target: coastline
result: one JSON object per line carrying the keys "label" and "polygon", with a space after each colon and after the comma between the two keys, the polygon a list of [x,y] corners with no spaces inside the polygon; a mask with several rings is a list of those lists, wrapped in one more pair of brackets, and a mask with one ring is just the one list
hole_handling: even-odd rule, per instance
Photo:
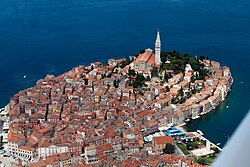
{"label": "coastline", "polygon": [[[73,152],[76,155],[80,156],[83,147],[85,151],[85,158],[87,163],[97,162],[101,161],[96,154],[91,158],[87,155],[93,155],[87,151],[93,149],[97,150],[103,154],[110,155],[106,150],[107,148],[116,153],[112,156],[130,155],[124,159],[126,159],[140,150],[161,158],[163,154],[163,149],[159,149],[152,140],[149,143],[142,137],[157,132],[160,127],[165,127],[170,124],[175,125],[185,125],[187,119],[198,119],[202,114],[206,114],[212,111],[225,100],[232,87],[233,79],[229,68],[226,65],[221,67],[219,62],[213,61],[206,59],[201,60],[190,57],[189,61],[199,66],[198,70],[193,70],[190,64],[186,63],[184,71],[179,71],[167,70],[160,66],[153,63],[151,68],[150,62],[154,61],[154,55],[152,49],[148,49],[140,53],[138,57],[127,60],[125,58],[117,60],[113,59],[108,59],[108,65],[104,65],[100,62],[94,62],[87,66],[78,66],[56,77],[52,75],[48,75],[43,79],[38,80],[35,86],[21,91],[10,99],[10,103],[5,108],[8,112],[10,122],[8,136],[8,143],[14,143],[18,140],[24,141],[16,151],[12,148],[14,144],[8,145],[7,153],[13,156],[18,155],[25,160],[27,156],[23,154],[23,150],[28,149],[32,151],[28,154],[28,159],[36,160],[38,158],[44,158],[52,154],[45,154],[43,150],[50,150],[50,145],[55,145],[61,150],[57,153]],[[204,144],[193,152],[191,154],[197,157],[214,153],[212,150],[204,150]],[[25,142],[32,138],[36,138],[37,133],[41,133],[43,140],[47,143],[45,147],[41,146],[41,141],[37,140],[38,146],[32,146],[31,142]],[[201,136],[197,132],[193,132],[195,136],[207,143],[211,143],[209,140]],[[75,137],[69,141],[64,139],[65,133],[69,136],[80,136],[81,140]],[[137,64],[143,64],[146,56],[149,61],[147,66],[140,66]],[[77,145],[79,149],[70,151],[71,145]],[[127,145],[123,145],[124,140],[132,144],[131,147]],[[177,53],[173,51],[172,59],[178,59],[174,56]],[[201,72],[207,71],[207,75],[197,74]],[[164,136],[169,139],[174,142],[171,136]],[[59,140],[62,144],[53,144]],[[217,145],[213,144],[211,145],[221,150]],[[38,155],[33,154],[36,149],[38,151]],[[199,64],[203,64],[204,68],[203,70]],[[104,147],[98,147],[101,142]],[[51,139],[47,139],[48,135]],[[124,150],[123,147],[128,148]]]}
{"label": "coastline", "polygon": [[[222,105],[222,104],[227,98],[231,92],[232,92],[233,88],[234,79],[232,77],[232,81],[230,86],[230,90],[227,94],[226,98],[222,101],[212,110],[208,112],[200,114],[199,117],[198,117],[192,120],[198,119],[201,119],[202,117],[207,115],[208,114],[212,113]],[[182,130],[186,132],[190,132],[187,126],[188,124],[192,124],[192,121],[189,121],[187,122],[183,125],[176,125],[182,129],[180,130]],[[213,143],[211,143],[220,149],[221,150],[223,150],[223,148],[221,148]],[[198,130],[197,127],[196,130]]]}
{"label": "coastline", "polygon": [[[177,125],[176,127],[180,129],[182,131],[188,134],[190,133],[194,133],[192,132],[187,130],[185,127]],[[211,143],[212,146],[217,148],[221,151],[222,151],[224,150],[217,145],[212,142]],[[210,140],[203,136],[205,136],[205,134],[203,135],[201,135],[200,138],[206,141],[207,140],[209,140],[210,142]],[[197,130],[198,132],[198,129]]]}

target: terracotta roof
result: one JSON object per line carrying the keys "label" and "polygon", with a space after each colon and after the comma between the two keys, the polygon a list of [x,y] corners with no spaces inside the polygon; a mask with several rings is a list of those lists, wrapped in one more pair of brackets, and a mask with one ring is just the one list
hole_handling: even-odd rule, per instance
{"label": "terracotta roof", "polygon": [[7,136],[9,142],[17,143],[21,140],[26,138],[25,137],[23,134],[17,133],[9,132]]}
{"label": "terracotta roof", "polygon": [[146,62],[150,64],[154,64],[155,60],[155,56],[152,51],[153,50],[146,50],[144,53],[140,54],[138,54],[140,55],[136,58],[135,63],[142,62]]}
{"label": "terracotta roof", "polygon": [[13,114],[19,115],[20,113],[21,112],[15,109],[12,109],[9,113],[9,115],[15,115]]}
{"label": "terracotta roof", "polygon": [[43,137],[39,143],[39,146],[37,147],[48,147],[52,144],[50,144],[48,139],[44,138]]}
{"label": "terracotta roof", "polygon": [[89,150],[96,149],[96,146],[95,145],[91,145],[87,147],[85,147],[85,150]]}
{"label": "terracotta roof", "polygon": [[191,137],[195,137],[196,135],[192,133],[189,133],[190,138]]}
{"label": "terracotta roof", "polygon": [[109,150],[113,150],[113,146],[112,148],[111,144],[106,144],[102,146],[102,150],[105,151]]}
{"label": "terracotta roof", "polygon": [[51,131],[47,128],[45,128],[37,130],[38,132],[43,134],[49,132],[47,131]]}
{"label": "terracotta roof", "polygon": [[37,144],[37,141],[32,138],[27,138],[27,141],[33,145]]}
{"label": "terracotta roof", "polygon": [[43,161],[37,161],[39,162],[34,162],[28,165],[30,167],[45,167],[46,165],[47,164]]}
{"label": "terracotta roof", "polygon": [[25,146],[20,146],[19,149],[30,151],[35,151],[35,148],[33,148]]}
{"label": "terracotta roof", "polygon": [[154,137],[153,140],[154,140],[156,144],[161,144],[174,143],[174,142],[172,138],[173,137],[167,136],[160,136],[158,137]]}

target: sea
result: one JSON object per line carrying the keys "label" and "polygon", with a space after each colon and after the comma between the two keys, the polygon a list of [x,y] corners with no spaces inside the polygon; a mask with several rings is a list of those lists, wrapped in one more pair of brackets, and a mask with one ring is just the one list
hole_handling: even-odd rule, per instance
{"label": "sea", "polygon": [[186,128],[190,131],[200,129],[208,139],[215,143],[220,143],[224,146],[249,110],[250,94],[250,17],[250,1],[246,0],[112,0],[6,0],[0,0],[0,106],[4,107],[12,96],[21,90],[35,85],[37,80],[43,78],[48,74],[59,75],[79,65],[86,65],[92,62],[99,61],[106,63],[109,58],[121,58],[136,54],[143,48],[153,48],[158,28],[161,34],[162,50],[170,51],[175,50],[184,53],[188,53],[193,56],[202,55],[230,67],[235,80],[232,90],[227,99],[214,111],[202,117],[187,124]]}

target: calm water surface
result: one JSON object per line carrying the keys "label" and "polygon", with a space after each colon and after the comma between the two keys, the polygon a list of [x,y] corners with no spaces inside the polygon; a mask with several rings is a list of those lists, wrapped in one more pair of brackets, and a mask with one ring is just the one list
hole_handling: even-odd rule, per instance
{"label": "calm water surface", "polygon": [[[246,0],[176,0],[117,0],[113,1],[103,0],[32,0],[0,0],[0,102],[0,106],[6,105],[10,97],[20,90],[34,85],[37,80],[49,74],[58,75],[80,64],[87,64],[94,61],[106,62],[109,57],[119,58],[131,55],[146,47],[153,48],[157,28],[160,28],[163,50],[176,50],[194,55],[203,55],[230,67],[235,79],[233,90],[226,101],[215,111],[187,125],[188,130],[201,129],[211,141],[224,144],[227,140],[227,135],[231,135],[249,109],[249,90],[250,77],[249,73],[250,61],[249,55],[250,51],[250,2]],[[26,80],[22,77],[27,74]]]}

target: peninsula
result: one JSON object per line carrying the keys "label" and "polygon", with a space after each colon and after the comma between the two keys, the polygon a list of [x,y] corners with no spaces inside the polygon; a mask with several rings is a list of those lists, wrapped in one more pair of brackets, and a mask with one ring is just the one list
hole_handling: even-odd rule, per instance
{"label": "peninsula", "polygon": [[99,62],[79,66],[59,76],[48,75],[43,79],[37,81],[35,86],[21,91],[12,97],[9,103],[1,113],[1,119],[8,123],[8,128],[4,139],[6,143],[6,158],[15,157],[22,160],[15,164],[30,166],[96,166],[175,166],[182,167],[186,166],[195,167],[202,166],[206,163],[200,161],[199,156],[204,156],[204,151],[214,155],[217,153],[215,148],[210,149],[210,142],[205,142],[199,133],[188,133],[172,126],[182,125],[189,121],[209,112],[216,108],[226,97],[233,83],[233,79],[229,67],[221,66],[219,62],[213,61],[203,56],[194,57],[174,51],[170,52],[161,52],[161,45],[160,34],[158,30],[155,43],[155,51],[149,48],[141,50],[137,55],[117,60],[109,59],[107,65]]}

